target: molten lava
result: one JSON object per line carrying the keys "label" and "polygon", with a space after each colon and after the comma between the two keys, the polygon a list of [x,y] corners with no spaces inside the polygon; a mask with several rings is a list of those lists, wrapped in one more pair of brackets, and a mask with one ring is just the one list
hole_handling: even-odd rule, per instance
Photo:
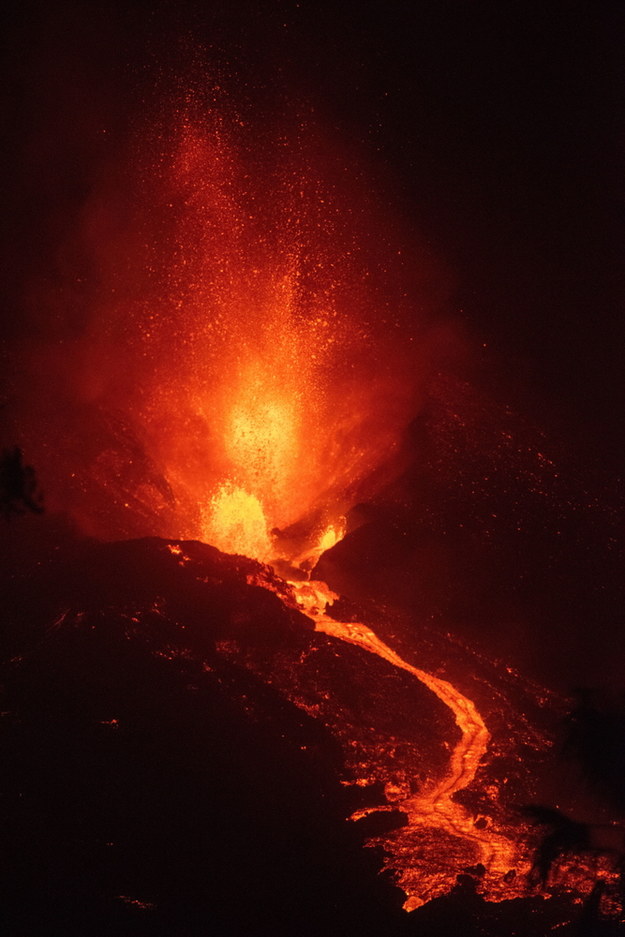
{"label": "molten lava", "polygon": [[217,491],[202,513],[203,526],[201,540],[216,546],[224,552],[237,553],[264,561],[271,556],[271,542],[262,504],[257,497],[229,483],[224,483]]}
{"label": "molten lava", "polygon": [[[412,675],[428,687],[452,712],[461,735],[452,752],[446,775],[415,795],[400,797],[395,805],[408,817],[407,827],[402,830],[402,839],[409,839],[416,828],[428,828],[445,832],[469,845],[469,860],[483,865],[486,871],[485,887],[496,895],[507,872],[520,865],[529,868],[527,857],[522,855],[522,846],[496,830],[480,828],[467,810],[453,799],[453,795],[472,784],[481,760],[487,751],[490,735],[475,705],[447,681],[434,676],[410,664],[388,646],[366,625],[355,622],[340,622],[327,615],[326,607],[339,597],[322,582],[292,583],[300,608],[315,621],[317,630],[338,639],[360,647]],[[385,840],[384,844],[391,854],[388,866],[400,872],[398,882],[406,893],[405,910],[412,910],[449,890],[449,884],[436,868],[414,870],[413,862],[404,870],[395,860],[392,844]],[[356,813],[352,819],[371,813],[372,807]]]}

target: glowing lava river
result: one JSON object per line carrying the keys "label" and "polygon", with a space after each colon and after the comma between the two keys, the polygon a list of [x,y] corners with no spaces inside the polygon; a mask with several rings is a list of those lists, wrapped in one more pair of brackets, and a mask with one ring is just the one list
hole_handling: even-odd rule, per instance
{"label": "glowing lava river", "polygon": [[[361,648],[413,676],[435,694],[451,711],[461,736],[452,751],[447,773],[418,793],[401,799],[398,806],[408,820],[402,831],[404,839],[416,830],[425,828],[446,833],[465,842],[474,860],[484,867],[487,879],[499,880],[519,862],[520,847],[502,834],[482,828],[462,805],[454,801],[453,796],[470,785],[488,748],[490,734],[474,703],[462,694],[450,683],[410,664],[376,635],[372,629],[359,622],[340,622],[329,616],[325,609],[339,597],[322,582],[289,582],[294,590],[299,607],[314,621],[316,631]],[[437,895],[446,891],[438,870],[431,869],[429,875],[419,877],[420,884],[416,892],[410,875],[400,874],[398,883],[406,893],[405,910],[413,910]],[[389,810],[388,806],[365,808],[354,813],[351,819],[356,820],[380,810]]]}

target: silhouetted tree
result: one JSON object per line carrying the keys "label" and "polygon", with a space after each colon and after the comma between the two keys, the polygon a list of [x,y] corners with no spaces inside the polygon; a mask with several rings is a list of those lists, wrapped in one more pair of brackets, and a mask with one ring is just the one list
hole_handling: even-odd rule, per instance
{"label": "silhouetted tree", "polygon": [[21,515],[29,511],[38,514],[43,513],[43,495],[39,490],[35,472],[32,466],[23,464],[23,453],[19,446],[4,450],[0,459],[0,511],[7,521],[14,515]]}

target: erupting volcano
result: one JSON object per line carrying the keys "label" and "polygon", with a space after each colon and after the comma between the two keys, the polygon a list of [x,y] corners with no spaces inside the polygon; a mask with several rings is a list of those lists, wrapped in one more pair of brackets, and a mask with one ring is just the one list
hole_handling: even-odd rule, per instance
{"label": "erupting volcano", "polygon": [[[436,339],[425,311],[420,315],[408,297],[409,283],[423,280],[418,306],[432,306],[428,283],[434,264],[424,256],[404,257],[388,218],[367,191],[366,175],[304,122],[274,132],[245,124],[229,107],[186,98],[133,138],[130,162],[106,175],[82,211],[80,231],[65,247],[78,269],[63,287],[86,312],[80,328],[65,338],[60,368],[57,335],[46,337],[19,362],[29,370],[33,387],[21,418],[36,458],[47,466],[43,480],[57,508],[69,511],[87,532],[106,537],[150,533],[198,538],[262,560],[293,556],[317,545],[327,529],[341,525],[345,509],[381,485],[376,472],[392,476],[403,429],[415,414]],[[40,393],[45,382],[49,404],[44,412]],[[68,306],[57,312],[63,329]],[[86,279],[78,275],[85,262],[90,269]]]}
{"label": "erupting volcano", "polygon": [[[567,702],[471,642],[469,611],[460,637],[452,612],[465,602],[479,611],[479,584],[467,558],[478,541],[486,564],[497,513],[478,518],[480,487],[509,470],[515,482],[501,484],[522,532],[525,490],[554,503],[559,523],[567,495],[557,488],[555,463],[502,422],[491,433],[483,463],[469,449],[470,426],[493,419],[478,392],[448,370],[466,347],[437,307],[444,290],[441,268],[383,205],[372,175],[311,119],[299,115],[260,122],[235,109],[214,81],[144,115],[100,172],[60,250],[56,272],[32,283],[26,305],[45,308],[38,334],[15,342],[13,436],[38,471],[50,517],[64,516],[70,543],[26,563],[18,549],[8,551],[7,580],[16,609],[6,643],[7,702],[2,708],[18,768],[9,796],[18,804],[27,775],[29,697],[19,680],[53,695],[93,760],[86,785],[93,792],[104,750],[154,752],[152,705],[186,770],[194,798],[209,783],[214,799],[200,851],[217,882],[239,861],[242,895],[262,860],[246,858],[246,827],[273,844],[281,876],[292,853],[319,870],[314,813],[330,802],[329,838],[336,836],[337,866],[319,873],[318,891],[337,881],[356,908],[361,900],[343,859],[369,850],[368,882],[385,869],[382,903],[392,911],[395,886],[408,915],[391,919],[398,932],[452,902],[503,923],[507,901],[541,917],[538,926],[568,926],[574,906],[598,901],[611,921],[619,919],[620,826],[609,821],[617,846],[591,848],[588,830],[600,824],[567,820],[567,801],[548,812],[531,804],[550,786],[544,777]],[[231,932],[232,895],[220,905],[218,884],[205,900],[202,868],[188,887],[173,866],[136,871],[159,837],[146,831],[156,813],[165,815],[164,850],[196,835],[185,818],[182,835],[156,794],[151,808],[133,794],[118,811],[115,779],[88,809],[105,815],[73,849],[69,878],[87,854],[107,913],[159,913],[170,928],[187,900],[216,918],[225,934],[264,934],[252,915],[264,899],[252,888]],[[74,656],[91,673],[84,714],[60,690]],[[174,716],[183,711],[186,742],[210,750],[218,780],[177,746]],[[273,908],[277,935],[287,934],[300,913],[286,883]],[[220,798],[237,821],[215,833],[220,849],[233,851],[221,868],[205,842],[219,826]],[[171,705],[143,702],[127,687],[136,680],[149,697],[151,679]],[[451,464],[474,457],[473,478],[445,479]],[[555,827],[547,851],[528,816]],[[79,875],[60,905],[92,893]],[[243,739],[241,760],[219,718]],[[457,582],[449,533],[463,559]],[[39,576],[45,600],[29,595],[29,583]],[[260,764],[257,792],[244,758]],[[463,515],[443,490],[472,503]],[[521,600],[498,636],[521,617]],[[203,706],[210,710],[210,731],[202,727]],[[97,676],[100,656],[110,678]]]}

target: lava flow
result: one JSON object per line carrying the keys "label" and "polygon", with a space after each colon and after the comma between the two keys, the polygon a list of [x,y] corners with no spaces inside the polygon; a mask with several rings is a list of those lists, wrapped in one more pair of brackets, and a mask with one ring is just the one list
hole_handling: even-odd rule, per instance
{"label": "lava flow", "polygon": [[[410,664],[378,637],[372,630],[362,623],[338,621],[328,615],[326,609],[338,597],[322,582],[291,582],[299,607],[315,622],[316,630],[362,648],[415,677],[429,688],[452,712],[461,736],[453,750],[446,775],[418,794],[402,799],[397,805],[408,818],[407,833],[421,826],[441,830],[468,842],[474,855],[473,862],[480,862],[486,870],[487,879],[499,880],[517,864],[520,857],[518,845],[496,831],[480,829],[467,811],[452,799],[455,793],[469,786],[488,747],[490,735],[473,702],[459,692],[453,685]],[[401,874],[398,881],[406,892],[405,910],[412,910],[446,890],[435,874],[431,882],[420,881],[420,890],[417,894]],[[351,818],[356,819],[379,808],[364,808]]]}

